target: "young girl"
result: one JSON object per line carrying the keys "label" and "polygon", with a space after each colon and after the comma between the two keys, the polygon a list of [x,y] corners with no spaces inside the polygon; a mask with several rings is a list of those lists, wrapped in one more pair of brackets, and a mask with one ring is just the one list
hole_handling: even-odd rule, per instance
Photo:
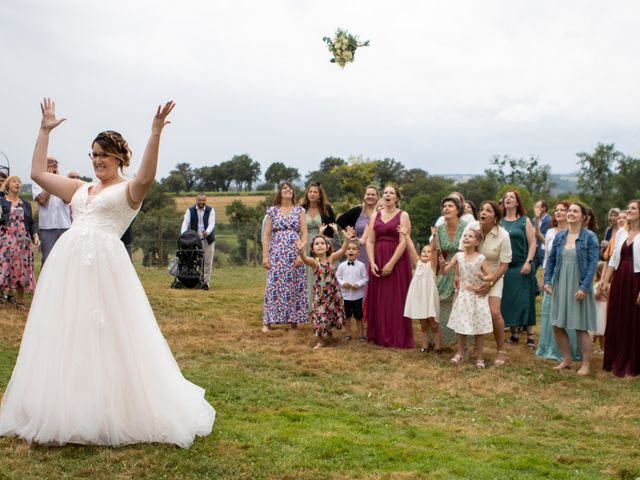
{"label": "young girl", "polygon": [[481,296],[476,293],[483,281],[489,281],[492,275],[484,256],[478,252],[481,239],[481,233],[474,229],[467,229],[463,234],[461,241],[463,248],[463,252],[458,252],[448,264],[441,260],[441,268],[445,274],[456,268],[460,284],[457,298],[453,306],[449,320],[448,327],[454,330],[458,336],[457,353],[452,357],[451,362],[460,364],[467,356],[466,335],[474,335],[476,339],[476,368],[485,368],[483,356],[483,335],[493,331],[492,320],[487,296]]}
{"label": "young girl", "polygon": [[604,340],[604,336],[606,324],[606,311],[607,301],[606,297],[602,291],[602,275],[605,263],[605,262],[599,260],[596,270],[593,289],[596,302],[596,313],[597,331],[590,332],[593,336],[593,343],[598,342],[599,347],[600,348],[593,353],[599,354],[603,354]]}
{"label": "young girl", "polygon": [[[304,251],[305,243],[297,240],[297,246],[301,260],[314,270],[315,279],[313,287],[313,302],[311,316],[315,336],[318,337],[318,343],[312,348],[319,348],[323,346],[323,339],[332,336],[333,329],[341,329],[345,320],[344,302],[336,275],[336,263],[345,253],[349,243],[348,241],[343,242],[341,249],[335,253],[331,253],[331,243],[322,235],[317,235],[312,239],[310,251],[311,256],[307,256]],[[352,227],[347,227],[345,232],[349,240],[354,235]],[[337,225],[331,224],[332,229],[337,232]]]}
{"label": "young girl", "polygon": [[[434,271],[437,264],[435,256],[432,258],[429,244],[425,245],[419,255],[408,232],[408,227],[399,225],[398,231],[405,236],[407,248],[412,264],[416,268],[407,293],[404,315],[409,318],[420,320],[422,341],[421,353],[426,353],[432,349],[438,354],[442,353],[441,344],[441,338],[439,324],[439,298]],[[431,330],[434,340],[435,346],[429,344],[429,330]]]}

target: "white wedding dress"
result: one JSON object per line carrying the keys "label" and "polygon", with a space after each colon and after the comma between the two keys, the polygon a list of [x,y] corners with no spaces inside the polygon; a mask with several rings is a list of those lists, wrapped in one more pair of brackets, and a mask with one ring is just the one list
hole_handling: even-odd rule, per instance
{"label": "white wedding dress", "polygon": [[141,442],[173,443],[183,447],[189,447],[197,434],[203,436],[211,433],[216,411],[204,400],[204,390],[184,378],[159,328],[145,293],[120,238],[138,212],[128,207],[125,182],[107,188],[95,196],[88,196],[89,183],[77,190],[72,199],[73,224],[55,245],[41,273],[26,324],[16,365],[0,405],[0,435],[16,435],[30,442],[49,444],[79,443],[116,446]]}

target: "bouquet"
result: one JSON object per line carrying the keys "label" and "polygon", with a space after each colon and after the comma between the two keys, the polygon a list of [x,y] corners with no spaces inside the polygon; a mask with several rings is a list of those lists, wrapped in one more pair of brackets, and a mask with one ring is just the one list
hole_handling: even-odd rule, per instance
{"label": "bouquet", "polygon": [[369,41],[360,42],[357,37],[342,29],[338,29],[333,39],[327,37],[323,37],[323,41],[326,43],[329,50],[333,56],[330,60],[331,63],[337,63],[343,69],[347,62],[353,62],[354,58],[355,52],[358,47],[369,46]]}

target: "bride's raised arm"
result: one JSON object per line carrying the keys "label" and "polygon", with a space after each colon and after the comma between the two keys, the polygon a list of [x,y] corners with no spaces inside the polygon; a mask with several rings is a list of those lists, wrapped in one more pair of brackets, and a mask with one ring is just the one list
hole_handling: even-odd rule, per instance
{"label": "bride's raised arm", "polygon": [[57,120],[55,112],[55,102],[46,97],[40,105],[42,113],[42,117],[41,124],[37,140],[32,159],[31,178],[46,191],[61,198],[69,204],[74,193],[85,182],[68,178],[66,176],[58,175],[47,172],[47,161],[49,137],[51,131],[67,119],[63,118]]}
{"label": "bride's raised arm", "polygon": [[138,173],[134,179],[129,183],[127,199],[131,208],[138,208],[151,186],[156,176],[160,138],[163,128],[171,122],[166,119],[176,105],[173,101],[169,101],[163,106],[159,106],[152,122],[152,131],[146,146]]}

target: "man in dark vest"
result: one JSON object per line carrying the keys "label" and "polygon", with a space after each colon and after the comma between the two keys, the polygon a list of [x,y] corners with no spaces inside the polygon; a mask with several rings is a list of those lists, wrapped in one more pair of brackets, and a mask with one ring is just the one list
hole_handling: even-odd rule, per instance
{"label": "man in dark vest", "polygon": [[215,244],[215,237],[214,233],[215,221],[215,210],[206,204],[207,196],[203,193],[199,193],[196,200],[196,204],[186,210],[181,230],[181,234],[188,230],[192,230],[198,232],[202,240],[202,245],[204,252],[204,282],[201,289],[209,290]]}

